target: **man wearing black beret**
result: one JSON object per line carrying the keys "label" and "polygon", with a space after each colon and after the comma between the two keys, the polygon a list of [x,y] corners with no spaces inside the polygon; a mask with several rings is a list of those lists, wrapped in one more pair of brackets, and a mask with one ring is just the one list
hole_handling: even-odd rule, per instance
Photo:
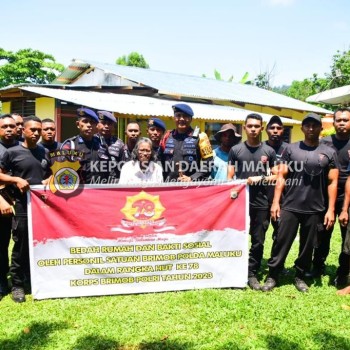
{"label": "man wearing black beret", "polygon": [[101,143],[106,143],[109,147],[112,143],[116,142],[118,138],[114,135],[115,128],[117,121],[113,114],[114,113],[112,113],[108,111],[97,111],[97,113],[99,121],[97,125],[97,128],[98,132],[97,136],[101,138]]}
{"label": "man wearing black beret", "polygon": [[106,183],[109,178],[108,162],[110,161],[110,157],[107,145],[102,143],[99,137],[95,136],[99,119],[97,115],[93,110],[86,108],[79,108],[77,111],[78,120],[77,118],[76,125],[79,131],[79,134],[64,141],[62,145],[62,149],[69,150],[75,150],[85,155],[82,157],[77,156],[76,160],[79,160],[81,166],[79,170],[82,183],[87,184],[95,184],[93,183],[101,184]]}
{"label": "man wearing black beret", "polygon": [[174,118],[176,129],[166,132],[161,143],[161,157],[163,168],[165,181],[177,181],[184,182],[204,180],[208,179],[210,175],[210,166],[213,160],[213,151],[208,136],[197,127],[194,130],[191,126],[192,118],[194,114],[192,109],[189,105],[182,103],[172,105],[174,112]]}

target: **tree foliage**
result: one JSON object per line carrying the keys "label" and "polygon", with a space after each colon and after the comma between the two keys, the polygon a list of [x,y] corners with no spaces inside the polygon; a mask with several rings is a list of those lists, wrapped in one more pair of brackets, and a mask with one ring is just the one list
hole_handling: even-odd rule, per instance
{"label": "tree foliage", "polygon": [[12,84],[29,83],[46,84],[55,79],[58,74],[64,70],[64,66],[56,62],[53,56],[37,50],[27,49],[22,49],[16,52],[6,51],[0,47],[0,62],[2,63],[0,66],[0,87],[4,87]]}
{"label": "tree foliage", "polygon": [[342,52],[338,51],[333,57],[333,61],[330,74],[326,74],[326,76],[329,81],[329,89],[339,87],[350,84],[350,50]]}
{"label": "tree foliage", "polygon": [[150,68],[149,65],[144,58],[143,55],[142,55],[137,52],[132,52],[127,56],[125,55],[118,58],[117,57],[116,64],[127,66],[132,66],[142,68]]}

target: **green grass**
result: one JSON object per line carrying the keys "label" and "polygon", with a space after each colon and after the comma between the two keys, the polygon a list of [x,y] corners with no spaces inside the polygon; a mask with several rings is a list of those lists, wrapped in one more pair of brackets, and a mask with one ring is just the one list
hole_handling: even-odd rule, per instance
{"label": "green grass", "polygon": [[[296,256],[298,242],[295,243],[286,265],[290,270],[290,275],[286,275],[281,281],[281,285],[270,293],[255,292],[250,290],[215,289],[119,296],[73,298],[37,301],[27,296],[27,303],[15,304],[8,295],[0,303],[0,350],[35,349],[109,350],[116,349],[124,350],[165,349],[179,350],[190,349],[279,349],[301,350],[306,349],[350,349],[350,312],[344,306],[350,306],[350,296],[337,296],[335,287],[331,285],[336,270],[340,239],[340,230],[336,229],[333,236],[331,253],[327,262],[326,275],[312,284],[308,294],[299,293],[293,285],[293,271],[291,267]],[[261,278],[266,276],[266,263],[271,247],[271,231],[269,231],[265,252],[264,268]]]}

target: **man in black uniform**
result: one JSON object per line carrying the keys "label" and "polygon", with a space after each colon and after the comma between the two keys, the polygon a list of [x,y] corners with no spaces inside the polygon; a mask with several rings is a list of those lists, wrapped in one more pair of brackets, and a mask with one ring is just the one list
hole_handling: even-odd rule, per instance
{"label": "man in black uniform", "polygon": [[[342,210],[339,216],[339,222],[343,227],[347,228],[345,236],[343,240],[342,247],[342,259],[345,265],[347,259],[348,264],[350,264],[350,232],[349,217],[350,195],[350,175],[349,175],[346,182],[345,187],[344,201]],[[343,280],[338,284],[337,282],[337,287],[346,287],[337,291],[337,295],[345,295],[350,294],[350,273],[346,277],[344,274]]]}
{"label": "man in black uniform", "polygon": [[23,118],[20,114],[16,113],[12,113],[11,115],[15,121],[17,129],[17,134],[16,138],[17,140],[22,142],[24,139],[22,134],[23,130]]}
{"label": "man in black uniform", "polygon": [[36,185],[44,183],[44,181],[50,174],[50,165],[46,155],[45,149],[37,144],[41,134],[41,120],[34,116],[24,118],[24,126],[23,131],[24,141],[18,145],[7,149],[0,164],[0,182],[11,185],[15,185],[19,191],[16,195],[15,216],[13,220],[12,232],[14,243],[11,260],[10,273],[12,281],[12,297],[15,302],[25,302],[24,286],[25,280],[30,281],[29,250],[28,239],[27,200],[26,191],[29,190],[29,185]]}
{"label": "man in black uniform", "polygon": [[118,139],[114,134],[117,121],[113,114],[111,112],[107,111],[97,111],[99,122],[97,125],[98,134],[97,134],[101,139],[101,144],[105,143],[109,146],[117,141]]}
{"label": "man in black uniform", "polygon": [[42,127],[41,140],[38,144],[43,146],[47,151],[48,152],[60,149],[61,145],[61,143],[60,143],[55,140],[56,136],[56,126],[55,122],[51,119],[47,118],[42,120]]}
{"label": "man in black uniform", "polygon": [[[8,292],[8,285],[7,276],[9,269],[9,256],[8,252],[11,235],[12,217],[13,213],[12,204],[7,201],[4,193],[5,198],[0,195],[0,226],[1,230],[0,237],[0,301]],[[15,120],[13,118],[10,114],[5,114],[0,116],[0,163],[7,149],[18,145],[18,141],[16,140],[17,132]],[[0,191],[0,193],[7,190],[3,187]]]}
{"label": "man in black uniform", "polygon": [[157,157],[158,160],[160,156],[160,142],[165,132],[166,128],[164,121],[158,118],[151,118],[148,120],[147,127],[147,134],[149,138],[152,142],[152,147]]}
{"label": "man in black uniform", "polygon": [[[333,117],[334,122],[333,123],[336,133],[337,134],[321,138],[320,143],[328,146],[332,148],[336,151],[340,167],[339,170],[337,197],[335,208],[335,215],[339,216],[342,210],[343,206],[345,188],[345,184],[350,171],[350,110],[347,108],[340,108],[334,112]],[[311,274],[312,277],[319,277],[325,272],[325,262],[330,250],[330,243],[333,230],[333,226],[328,230],[326,230],[320,237],[319,247],[314,250],[313,267]],[[339,257],[339,265],[335,281],[337,286],[341,286],[350,283],[350,279],[349,275],[350,269],[348,257],[343,252],[344,243],[346,232],[346,226],[340,226],[342,241],[341,251]]]}
{"label": "man in black uniform", "polygon": [[194,114],[192,108],[186,104],[181,103],[173,106],[176,129],[166,132],[161,142],[161,155],[160,157],[162,162],[165,181],[172,182],[176,181],[185,182],[205,180],[209,178],[211,169],[210,166],[213,160],[213,153],[211,145],[207,135],[198,128],[193,129],[191,126],[192,118]]}
{"label": "man in black uniform", "polygon": [[251,289],[256,290],[260,290],[261,286],[257,278],[257,274],[260,267],[263,255],[264,245],[266,232],[268,228],[270,218],[267,194],[267,184],[275,178],[273,166],[274,167],[276,159],[275,151],[265,143],[260,142],[261,134],[263,130],[263,123],[261,115],[256,113],[252,113],[247,116],[243,127],[247,136],[247,140],[232,147],[229,152],[228,161],[228,180],[232,180],[235,175],[237,179],[247,179],[247,183],[250,185],[249,192],[249,205],[250,225],[251,247],[249,255],[248,278],[248,284]]}
{"label": "man in black uniform", "polygon": [[125,144],[119,139],[108,148],[109,152],[115,162],[121,162],[119,167],[118,165],[119,172],[122,165],[126,162],[131,160],[131,155],[134,148],[138,140],[141,133],[140,129],[140,125],[135,121],[131,121],[127,124],[125,132],[127,143]]}
{"label": "man in black uniform", "polygon": [[[288,144],[283,141],[284,126],[280,117],[276,115],[273,115],[268,122],[266,127],[266,131],[269,139],[265,141],[266,145],[267,145],[273,148],[276,154],[276,159],[277,165],[281,158]],[[274,193],[274,185],[267,185],[267,192],[269,207],[271,207],[273,199]],[[273,239],[277,235],[278,225],[277,221],[271,220],[272,225],[274,230],[273,233]]]}
{"label": "man in black uniform", "polygon": [[[276,286],[279,275],[298,231],[300,224],[300,244],[298,257],[293,264],[296,270],[295,285],[299,292],[308,292],[308,286],[305,282],[305,273],[309,271],[311,266],[313,249],[317,243],[318,235],[323,233],[324,228],[329,229],[334,223],[334,209],[336,196],[338,173],[338,164],[336,152],[329,147],[319,143],[319,136],[322,129],[321,117],[313,112],[304,117],[302,124],[302,130],[305,136],[304,140],[288,146],[282,157],[282,162],[279,166],[278,177],[276,183],[273,203],[271,209],[272,220],[279,220],[278,234],[273,243],[271,256],[268,262],[269,274],[263,287],[262,291],[270,291]],[[283,192],[283,200],[280,208],[280,202]]]}
{"label": "man in black uniform", "polygon": [[82,184],[104,184],[109,183],[110,165],[109,167],[110,158],[107,145],[102,143],[99,137],[95,136],[97,124],[99,121],[98,117],[93,110],[86,108],[80,108],[77,110],[78,118],[76,124],[79,131],[78,135],[68,139],[63,142],[62,147],[63,150],[75,150],[84,155],[69,159],[72,160],[79,160],[80,164],[80,168],[78,171]]}

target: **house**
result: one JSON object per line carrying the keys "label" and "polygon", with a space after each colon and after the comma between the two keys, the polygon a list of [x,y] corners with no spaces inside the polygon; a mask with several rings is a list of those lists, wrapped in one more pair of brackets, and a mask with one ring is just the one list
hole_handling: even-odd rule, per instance
{"label": "house", "polygon": [[313,112],[323,115],[328,114],[328,110],[279,94],[249,85],[206,78],[117,65],[100,63],[91,61],[74,60],[50,85],[21,84],[0,89],[0,100],[2,101],[4,113],[15,112],[25,115],[35,114],[41,118],[51,117],[55,119],[58,127],[58,139],[62,140],[72,136],[76,133],[75,121],[77,108],[81,106],[112,111],[118,119],[118,133],[119,137],[123,136],[127,119],[137,119],[140,123],[144,132],[146,125],[146,120],[151,116],[158,116],[165,120],[166,124],[169,129],[173,128],[172,115],[173,117],[172,105],[181,101],[190,104],[195,113],[193,125],[197,125],[209,135],[210,139],[214,141],[213,136],[223,123],[231,122],[237,125],[238,131],[242,132],[242,124],[247,114],[254,111],[261,114],[266,123],[273,114],[281,116],[286,127],[285,137],[287,141],[295,141],[302,138],[299,124],[304,115],[309,112]]}

